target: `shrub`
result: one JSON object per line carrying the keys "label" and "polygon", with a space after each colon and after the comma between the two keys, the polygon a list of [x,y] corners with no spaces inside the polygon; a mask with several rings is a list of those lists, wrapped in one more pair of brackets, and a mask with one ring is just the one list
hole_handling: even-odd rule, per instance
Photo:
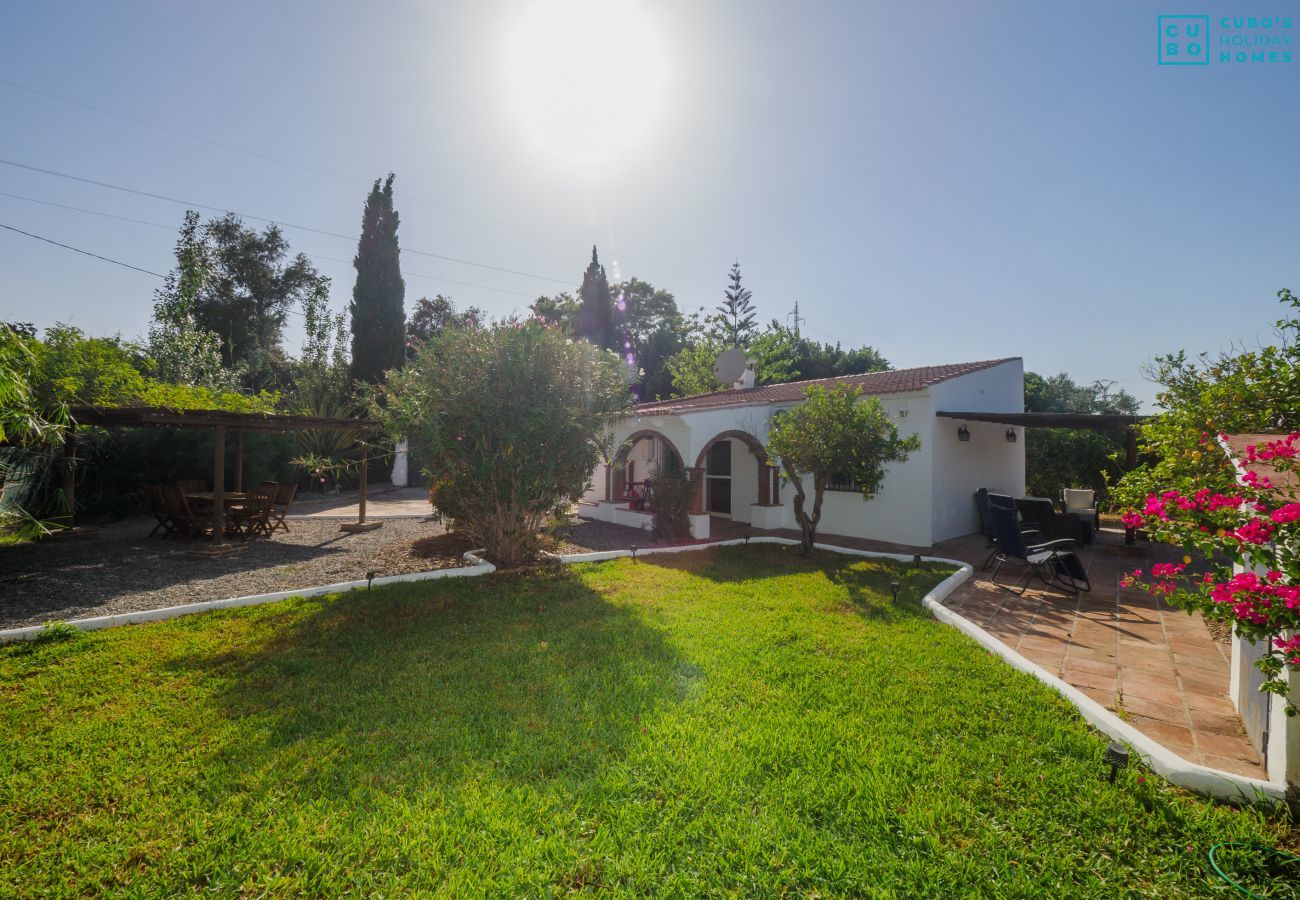
{"label": "shrub", "polygon": [[667,453],[648,481],[655,528],[660,535],[669,540],[683,540],[690,537],[690,527],[689,512],[693,489],[692,485],[683,465],[674,453]]}
{"label": "shrub", "polygon": [[622,363],[614,354],[566,337],[537,321],[508,320],[483,329],[448,329],[430,339],[406,368],[390,374],[375,411],[397,437],[405,434],[428,464],[431,502],[498,563],[517,566],[534,556],[539,546],[539,528],[557,504],[574,501],[585,490],[599,457],[598,441],[629,397]]}

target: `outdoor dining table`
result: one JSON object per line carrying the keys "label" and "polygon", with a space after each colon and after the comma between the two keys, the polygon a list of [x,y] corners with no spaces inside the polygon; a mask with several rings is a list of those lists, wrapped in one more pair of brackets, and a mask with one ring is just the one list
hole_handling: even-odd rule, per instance
{"label": "outdoor dining table", "polygon": [[[211,503],[215,501],[215,492],[186,493],[187,499],[204,501]],[[226,492],[223,496],[227,506],[233,502],[240,502],[247,499],[247,494],[239,492]]]}

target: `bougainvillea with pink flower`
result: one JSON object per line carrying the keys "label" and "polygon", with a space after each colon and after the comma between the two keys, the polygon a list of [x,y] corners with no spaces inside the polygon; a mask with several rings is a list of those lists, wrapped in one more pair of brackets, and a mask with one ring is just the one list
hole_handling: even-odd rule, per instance
{"label": "bougainvillea with pink flower", "polygon": [[[1300,508],[1295,489],[1282,487],[1300,473],[1300,436],[1299,432],[1246,447],[1238,465],[1236,490],[1232,494],[1205,488],[1189,494],[1174,489],[1148,495],[1140,509],[1127,510],[1122,518],[1126,526],[1145,529],[1152,539],[1180,545],[1188,552],[1182,563],[1157,563],[1146,572],[1139,569],[1125,576],[1125,586],[1139,586],[1171,603],[1201,611],[1206,619],[1230,622],[1238,633],[1251,640],[1267,642],[1268,654],[1257,664],[1267,678],[1262,688],[1285,697],[1288,690],[1284,675],[1288,669],[1300,670],[1300,537]],[[1223,453],[1227,451],[1226,434],[1216,441],[1207,435],[1201,439],[1211,453],[1210,443],[1221,443]],[[1209,565],[1193,569],[1193,554]],[[1293,704],[1288,704],[1288,715],[1298,712]]]}

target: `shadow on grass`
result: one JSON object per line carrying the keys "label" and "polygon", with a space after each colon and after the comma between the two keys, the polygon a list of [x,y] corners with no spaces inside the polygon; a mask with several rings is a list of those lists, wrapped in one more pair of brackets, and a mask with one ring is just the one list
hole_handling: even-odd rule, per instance
{"label": "shadow on grass", "polygon": [[[859,557],[819,549],[805,557],[796,546],[756,544],[703,549],[697,552],[648,555],[638,561],[653,567],[684,572],[718,583],[735,583],[781,576],[820,573],[830,582],[843,589],[852,608],[868,617],[887,621],[900,617],[930,616],[919,601],[925,594],[952,572],[951,567],[930,563],[916,567],[911,564],[885,558]],[[898,586],[897,596],[892,592],[895,582]]]}
{"label": "shadow on grass", "polygon": [[272,632],[264,641],[216,654],[197,654],[172,660],[171,668],[222,684],[217,703],[247,737],[220,751],[223,761],[254,772],[280,767],[284,778],[336,799],[361,786],[401,792],[434,782],[450,787],[481,776],[529,783],[552,778],[582,778],[618,758],[645,729],[641,722],[680,698],[683,665],[663,635],[588,587],[566,570],[524,577],[504,576],[391,586],[313,601],[269,618],[257,633]]}

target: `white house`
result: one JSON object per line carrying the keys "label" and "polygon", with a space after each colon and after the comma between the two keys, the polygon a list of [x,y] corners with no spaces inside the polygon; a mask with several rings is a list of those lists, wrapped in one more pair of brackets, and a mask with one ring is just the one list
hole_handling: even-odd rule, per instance
{"label": "white house", "polygon": [[600,466],[580,507],[581,516],[646,528],[652,518],[628,498],[629,486],[638,490],[666,452],[678,456],[696,484],[691,531],[697,537],[708,537],[710,516],[747,523],[754,529],[798,528],[791,503],[793,492],[764,448],[774,413],[799,403],[808,384],[861,386],[865,395],[878,397],[902,435],[919,434],[921,447],[907,461],[889,466],[882,489],[867,502],[851,483],[836,484],[825,493],[819,532],[922,546],[979,530],[974,494],[980,486],[1018,496],[1024,493],[1024,429],[936,416],[940,412],[1023,413],[1023,363],[1019,357],[872,373],[776,385],[736,387],[704,395],[640,404],[618,423],[614,437],[623,446],[610,468]]}

